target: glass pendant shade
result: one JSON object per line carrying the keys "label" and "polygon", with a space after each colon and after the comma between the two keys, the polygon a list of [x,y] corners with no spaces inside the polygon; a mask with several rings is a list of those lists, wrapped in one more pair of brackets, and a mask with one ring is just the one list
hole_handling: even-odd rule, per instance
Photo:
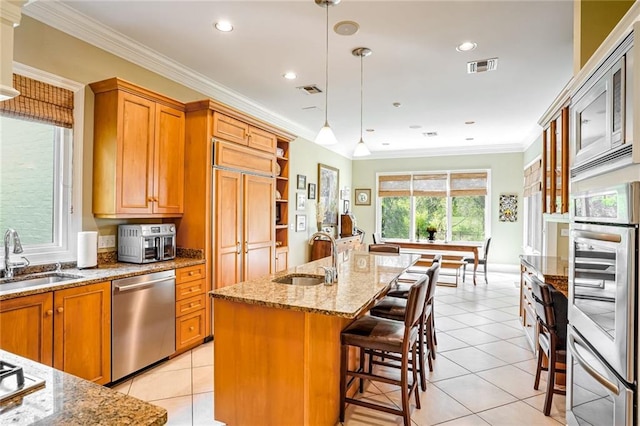
{"label": "glass pendant shade", "polygon": [[324,126],[321,129],[315,139],[315,143],[319,145],[324,145],[322,146],[337,144],[337,140],[328,122],[325,122]]}
{"label": "glass pendant shade", "polygon": [[371,153],[362,139],[360,139],[360,140],[356,146],[356,147],[353,154],[354,157],[362,157],[371,155]]}

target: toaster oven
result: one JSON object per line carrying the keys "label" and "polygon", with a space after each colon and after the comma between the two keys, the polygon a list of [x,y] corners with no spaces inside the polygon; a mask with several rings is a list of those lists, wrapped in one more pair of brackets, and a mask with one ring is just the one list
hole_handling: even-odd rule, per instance
{"label": "toaster oven", "polygon": [[174,259],[176,254],[176,245],[175,224],[130,224],[128,225],[119,225],[118,230],[118,261],[132,263],[137,263],[141,264]]}

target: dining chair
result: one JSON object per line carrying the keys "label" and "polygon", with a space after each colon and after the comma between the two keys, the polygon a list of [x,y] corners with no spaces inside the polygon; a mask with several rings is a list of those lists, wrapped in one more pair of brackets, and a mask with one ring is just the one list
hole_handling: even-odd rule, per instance
{"label": "dining chair", "polygon": [[371,244],[368,248],[369,253],[370,252],[391,253],[400,253],[400,246],[392,244]]}
{"label": "dining chair", "polygon": [[[487,272],[487,256],[488,256],[491,239],[491,237],[485,238],[484,246],[483,257],[478,259],[478,265],[482,265],[483,267],[485,281],[488,285]],[[464,257],[462,260],[467,263],[463,269],[463,282],[465,282],[466,272],[466,268],[469,264],[474,265],[474,257]]]}
{"label": "dining chair", "polygon": [[[537,346],[538,355],[537,360],[536,374],[534,382],[534,389],[538,390],[541,371],[548,371],[547,386],[543,411],[546,417],[550,415],[552,399],[554,394],[566,395],[566,390],[555,387],[555,373],[566,373],[566,369],[558,368],[559,364],[566,365],[566,347],[568,315],[568,301],[565,296],[550,285],[540,281],[536,276],[531,276],[533,298],[535,302],[535,308],[539,332]],[[544,356],[548,360],[547,367],[543,367],[543,360]]]}

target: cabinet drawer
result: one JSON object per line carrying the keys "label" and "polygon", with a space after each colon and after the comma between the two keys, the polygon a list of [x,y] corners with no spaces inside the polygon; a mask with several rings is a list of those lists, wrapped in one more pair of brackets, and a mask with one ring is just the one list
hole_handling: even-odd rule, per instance
{"label": "cabinet drawer", "polygon": [[205,264],[201,264],[193,266],[182,268],[176,270],[176,282],[179,284],[183,283],[197,280],[205,278]]}
{"label": "cabinet drawer", "polygon": [[249,133],[249,125],[243,122],[216,112],[213,119],[213,136],[224,140],[244,145],[248,145]]}
{"label": "cabinet drawer", "polygon": [[182,300],[176,302],[176,317],[191,313],[205,308],[206,295],[201,293],[201,295]]}
{"label": "cabinet drawer", "polygon": [[186,283],[176,284],[176,301],[178,301],[205,293],[205,280],[199,280],[197,281],[188,282]]}
{"label": "cabinet drawer", "polygon": [[249,146],[253,148],[257,149],[271,153],[276,153],[277,139],[275,135],[254,127],[250,127],[249,132]]}
{"label": "cabinet drawer", "polygon": [[215,142],[214,164],[217,165],[247,171],[255,171],[270,175],[275,175],[275,169],[276,159],[275,154],[269,154],[265,152],[221,141]]}
{"label": "cabinet drawer", "polygon": [[190,314],[182,316],[176,319],[176,350],[177,350],[203,339],[205,335],[205,310],[201,309],[200,311]]}

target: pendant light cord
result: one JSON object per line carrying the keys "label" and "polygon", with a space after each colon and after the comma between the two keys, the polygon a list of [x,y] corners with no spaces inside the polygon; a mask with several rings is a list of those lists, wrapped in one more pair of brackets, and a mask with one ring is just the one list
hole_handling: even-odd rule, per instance
{"label": "pendant light cord", "polygon": [[360,121],[360,141],[363,141],[363,63],[364,55],[360,54],[361,64],[361,74],[360,95],[360,116],[361,114]]}
{"label": "pendant light cord", "polygon": [[329,4],[327,3],[325,4],[326,12],[326,54],[325,59],[326,57],[325,66],[325,89],[326,87],[325,96],[325,126],[329,125],[328,124],[328,103],[329,81],[328,77],[329,63]]}

